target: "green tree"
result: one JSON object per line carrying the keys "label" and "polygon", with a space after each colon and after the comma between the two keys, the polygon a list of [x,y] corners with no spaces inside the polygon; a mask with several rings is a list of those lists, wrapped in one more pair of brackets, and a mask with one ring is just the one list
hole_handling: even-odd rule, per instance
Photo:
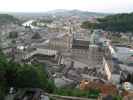
{"label": "green tree", "polygon": [[98,91],[100,90],[94,90],[82,91],[78,89],[73,88],[75,89],[67,88],[56,88],[54,92],[56,94],[63,96],[73,96],[80,97],[93,98],[98,98],[100,92]]}
{"label": "green tree", "polygon": [[40,86],[40,82],[36,72],[33,67],[29,66],[25,66],[25,67],[20,68],[17,73],[16,84],[17,87],[25,88],[25,87],[29,88],[27,87],[38,88],[42,88]]}
{"label": "green tree", "polygon": [[0,100],[5,100],[3,99],[6,93],[7,87],[7,83],[5,75],[6,74],[7,62],[6,57],[2,52],[0,49]]}
{"label": "green tree", "polygon": [[[45,66],[39,65],[35,64],[37,65],[31,65],[27,64],[21,65],[12,61],[9,61],[7,60],[5,55],[0,51],[0,97],[3,97],[6,93],[7,92],[3,90],[7,90],[9,87],[14,86],[12,87],[23,88],[40,88],[46,90],[48,92],[53,92],[55,87],[54,82],[48,79],[48,76],[46,71],[44,67],[46,67],[46,64]],[[0,99],[0,100],[4,100],[2,99]]]}

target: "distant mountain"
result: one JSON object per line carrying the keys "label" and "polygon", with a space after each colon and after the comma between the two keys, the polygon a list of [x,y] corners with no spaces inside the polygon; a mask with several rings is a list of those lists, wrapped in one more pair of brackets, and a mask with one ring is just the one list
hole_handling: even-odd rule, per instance
{"label": "distant mountain", "polygon": [[25,16],[30,17],[34,17],[49,16],[58,16],[56,17],[60,16],[64,17],[67,16],[65,17],[70,16],[78,16],[83,18],[95,16],[96,17],[103,17],[111,14],[102,13],[92,12],[85,11],[75,10],[70,10],[59,9],[55,10],[46,12],[40,12],[28,13],[22,12],[24,13],[17,12],[19,13],[7,13],[13,15],[22,16],[27,17]]}
{"label": "distant mountain", "polygon": [[99,17],[103,17],[111,14],[102,13],[92,12],[85,11],[75,10],[69,10],[57,9],[59,10],[55,10],[47,12],[47,14],[58,16],[73,16],[86,17],[93,17],[91,16]]}
{"label": "distant mountain", "polygon": [[55,14],[60,13],[64,13],[70,10],[59,9],[55,9],[57,10],[54,10],[46,12],[48,14]]}

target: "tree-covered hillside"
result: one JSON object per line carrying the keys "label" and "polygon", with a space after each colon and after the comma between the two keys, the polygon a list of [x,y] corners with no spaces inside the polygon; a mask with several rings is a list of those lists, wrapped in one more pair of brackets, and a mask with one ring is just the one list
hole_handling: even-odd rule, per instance
{"label": "tree-covered hillside", "polygon": [[0,25],[11,24],[11,23],[15,24],[19,24],[19,20],[16,18],[10,15],[6,14],[0,14]]}
{"label": "tree-covered hillside", "polygon": [[109,31],[120,32],[133,32],[133,13],[129,13],[131,14],[120,14],[112,15],[102,18],[97,19],[97,23],[92,23],[88,22],[88,21],[82,23],[84,24],[80,25],[84,28],[89,28],[98,29],[96,28],[105,30]]}

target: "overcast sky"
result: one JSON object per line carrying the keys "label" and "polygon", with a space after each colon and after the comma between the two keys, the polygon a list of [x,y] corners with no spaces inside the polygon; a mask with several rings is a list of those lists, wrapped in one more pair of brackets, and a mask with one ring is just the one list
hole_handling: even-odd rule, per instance
{"label": "overcast sky", "polygon": [[67,10],[75,9],[87,11],[98,12],[116,13],[129,12],[133,12],[133,0],[0,0],[0,12],[44,12],[57,9],[69,9]]}

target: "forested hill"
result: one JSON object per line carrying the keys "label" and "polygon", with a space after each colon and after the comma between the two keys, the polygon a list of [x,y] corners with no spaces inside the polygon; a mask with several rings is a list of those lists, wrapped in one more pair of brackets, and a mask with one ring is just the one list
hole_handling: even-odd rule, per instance
{"label": "forested hill", "polygon": [[19,22],[20,21],[16,18],[10,15],[6,14],[0,14],[0,25],[4,25],[13,23],[14,24],[18,24]]}
{"label": "forested hill", "polygon": [[97,22],[99,23],[91,23],[87,21],[88,22],[83,22],[82,27],[87,28],[91,28],[89,27],[94,28],[98,28],[103,29],[109,31],[125,32],[133,32],[133,13],[129,13],[131,14],[120,14],[112,15],[102,18],[97,19]]}

